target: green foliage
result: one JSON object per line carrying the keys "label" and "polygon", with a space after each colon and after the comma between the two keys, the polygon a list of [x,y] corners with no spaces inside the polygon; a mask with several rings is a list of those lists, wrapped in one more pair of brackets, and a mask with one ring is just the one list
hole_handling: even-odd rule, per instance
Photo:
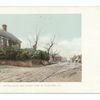
{"label": "green foliage", "polygon": [[39,50],[33,51],[35,50],[21,49],[17,49],[13,48],[9,47],[11,48],[7,47],[9,48],[0,49],[0,60],[5,60],[3,59],[8,60],[28,60],[33,59],[44,60],[48,61],[49,59],[49,54],[45,51]]}
{"label": "green foliage", "polygon": [[13,48],[2,48],[4,49],[0,49],[0,59],[12,59],[14,57],[15,51],[14,53]]}
{"label": "green foliage", "polygon": [[2,49],[0,49],[0,59],[5,59],[6,55],[4,50]]}
{"label": "green foliage", "polygon": [[36,51],[35,51],[32,57],[32,58],[42,60],[49,60],[49,55],[46,51],[38,50]]}
{"label": "green foliage", "polygon": [[16,60],[27,60],[31,59],[31,56],[30,56],[28,51],[25,49],[21,49],[17,51]]}
{"label": "green foliage", "polygon": [[28,51],[25,49],[21,49],[17,50],[19,49],[10,48],[8,47],[9,48],[0,49],[0,59],[3,60],[3,59],[8,60],[27,60],[31,58]]}
{"label": "green foliage", "polygon": [[16,59],[17,52],[18,51],[13,48],[8,48],[10,47],[4,49],[4,50],[6,57],[5,55],[5,59],[6,59],[9,60],[7,59],[14,60]]}

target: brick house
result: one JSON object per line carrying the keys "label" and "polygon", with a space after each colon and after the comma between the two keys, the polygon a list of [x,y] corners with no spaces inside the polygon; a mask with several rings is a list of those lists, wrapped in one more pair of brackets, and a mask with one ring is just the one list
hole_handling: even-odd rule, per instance
{"label": "brick house", "polygon": [[2,29],[0,31],[0,48],[11,47],[18,48],[18,50],[21,46],[21,41],[16,37],[12,34],[7,31],[7,25],[3,24],[2,27]]}

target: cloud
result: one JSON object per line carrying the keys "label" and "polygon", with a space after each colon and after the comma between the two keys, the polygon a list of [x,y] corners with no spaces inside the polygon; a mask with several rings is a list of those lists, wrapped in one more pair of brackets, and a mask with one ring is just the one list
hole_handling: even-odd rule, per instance
{"label": "cloud", "polygon": [[[69,57],[75,54],[81,54],[81,38],[73,38],[72,40],[68,40],[56,41],[56,43],[53,49],[57,50],[57,53],[58,51],[60,55],[64,57]],[[39,40],[38,49],[40,49],[45,50],[45,49],[47,45],[50,41],[50,36],[41,36]],[[22,47],[26,48],[24,47],[30,47],[30,45],[29,41],[24,39],[22,45]]]}
{"label": "cloud", "polygon": [[57,50],[59,50],[61,55],[65,57],[67,57],[71,56],[75,54],[80,54],[81,52],[81,39],[79,38],[75,38],[70,41],[66,40],[61,40],[63,41],[59,42],[57,46],[56,45]]}
{"label": "cloud", "polygon": [[[72,40],[62,40],[62,41],[59,41],[55,45],[53,49],[57,50],[60,53],[60,55],[64,56],[64,57],[69,57],[75,54],[81,54],[81,39],[80,38],[74,38]],[[46,47],[46,44],[50,42],[50,37],[49,36],[41,37],[41,39],[40,39],[40,44],[39,44],[39,47],[41,50],[42,48],[44,49]],[[44,48],[43,48],[44,47]]]}

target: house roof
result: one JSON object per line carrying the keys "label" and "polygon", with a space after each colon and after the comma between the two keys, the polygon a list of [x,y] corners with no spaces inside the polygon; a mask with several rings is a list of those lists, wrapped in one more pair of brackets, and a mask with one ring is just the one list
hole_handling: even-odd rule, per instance
{"label": "house roof", "polygon": [[0,36],[2,36],[9,39],[10,40],[11,40],[17,43],[21,43],[21,41],[12,34],[8,32],[1,30],[0,31]]}

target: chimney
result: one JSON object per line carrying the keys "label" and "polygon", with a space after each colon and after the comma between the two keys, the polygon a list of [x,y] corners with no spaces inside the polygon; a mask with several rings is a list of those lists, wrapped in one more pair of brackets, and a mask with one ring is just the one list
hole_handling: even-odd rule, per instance
{"label": "chimney", "polygon": [[5,24],[3,24],[2,27],[5,32],[7,31],[7,25]]}

